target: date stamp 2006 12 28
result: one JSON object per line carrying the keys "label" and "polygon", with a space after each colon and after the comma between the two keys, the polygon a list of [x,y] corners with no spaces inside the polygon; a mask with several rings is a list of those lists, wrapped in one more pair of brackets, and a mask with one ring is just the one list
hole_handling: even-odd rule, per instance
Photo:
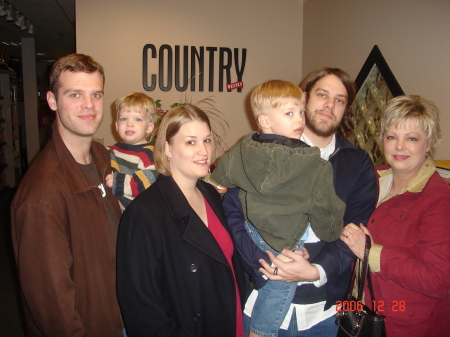
{"label": "date stamp 2006 12 28", "polygon": [[[336,311],[363,311],[363,305],[362,301],[337,301],[336,307]],[[392,301],[392,311],[406,311],[406,301]],[[383,301],[372,301],[373,310],[377,312],[384,312],[385,302]]]}

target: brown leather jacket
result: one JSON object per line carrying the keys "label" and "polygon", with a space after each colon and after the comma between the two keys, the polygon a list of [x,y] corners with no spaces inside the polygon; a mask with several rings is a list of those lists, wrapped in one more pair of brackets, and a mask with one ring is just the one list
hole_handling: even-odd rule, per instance
{"label": "brown leather jacket", "polygon": [[[19,186],[11,206],[12,240],[22,291],[29,336],[90,336],[107,337],[122,336],[123,326],[116,297],[115,252],[114,237],[117,233],[117,224],[111,228],[100,189],[89,182],[62,140],[55,121],[53,128],[53,136],[30,168]],[[93,142],[91,150],[100,178],[104,183],[105,175],[111,172],[109,154],[101,144]],[[117,200],[112,194],[110,189],[105,186],[107,197],[119,218],[120,214]]]}

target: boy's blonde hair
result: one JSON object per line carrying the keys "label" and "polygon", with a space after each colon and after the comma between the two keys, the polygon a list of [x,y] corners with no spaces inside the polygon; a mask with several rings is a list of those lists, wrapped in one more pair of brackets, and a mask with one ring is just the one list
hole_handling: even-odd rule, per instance
{"label": "boy's blonde hair", "polygon": [[260,114],[263,114],[264,109],[276,108],[287,101],[289,99],[296,99],[301,100],[303,93],[299,86],[287,81],[279,80],[271,80],[261,84],[255,88],[251,95],[251,106],[253,114],[256,120]]}
{"label": "boy's blonde hair", "polygon": [[133,92],[123,96],[116,100],[115,104],[116,110],[116,119],[119,120],[120,111],[138,111],[144,115],[146,114],[149,122],[152,123],[156,123],[158,119],[158,116],[156,112],[156,104],[152,98],[143,93],[137,92]]}

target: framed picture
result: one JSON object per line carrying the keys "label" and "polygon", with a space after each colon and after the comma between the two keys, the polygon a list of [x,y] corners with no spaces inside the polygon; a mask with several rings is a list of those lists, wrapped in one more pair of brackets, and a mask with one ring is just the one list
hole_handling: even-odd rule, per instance
{"label": "framed picture", "polygon": [[385,163],[382,147],[378,142],[377,137],[381,115],[385,108],[388,101],[396,96],[404,95],[404,93],[387,63],[377,45],[375,45],[369,55],[355,81],[357,89],[357,93],[352,110],[352,121],[356,127],[353,132],[347,139],[356,146],[365,150],[368,152],[375,166]]}

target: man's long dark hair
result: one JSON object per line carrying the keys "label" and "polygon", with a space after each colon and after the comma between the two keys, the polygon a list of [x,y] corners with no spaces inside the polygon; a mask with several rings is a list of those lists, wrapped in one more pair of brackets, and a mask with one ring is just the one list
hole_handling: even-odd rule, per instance
{"label": "man's long dark hair", "polygon": [[316,69],[312,72],[303,79],[299,86],[307,94],[306,99],[306,103],[308,102],[310,95],[311,90],[317,81],[326,76],[331,75],[338,77],[346,89],[347,93],[347,105],[344,114],[343,118],[338,128],[338,132],[343,135],[346,139],[355,127],[351,121],[351,110],[356,94],[356,87],[354,82],[346,72],[338,68],[323,67],[325,68]]}

